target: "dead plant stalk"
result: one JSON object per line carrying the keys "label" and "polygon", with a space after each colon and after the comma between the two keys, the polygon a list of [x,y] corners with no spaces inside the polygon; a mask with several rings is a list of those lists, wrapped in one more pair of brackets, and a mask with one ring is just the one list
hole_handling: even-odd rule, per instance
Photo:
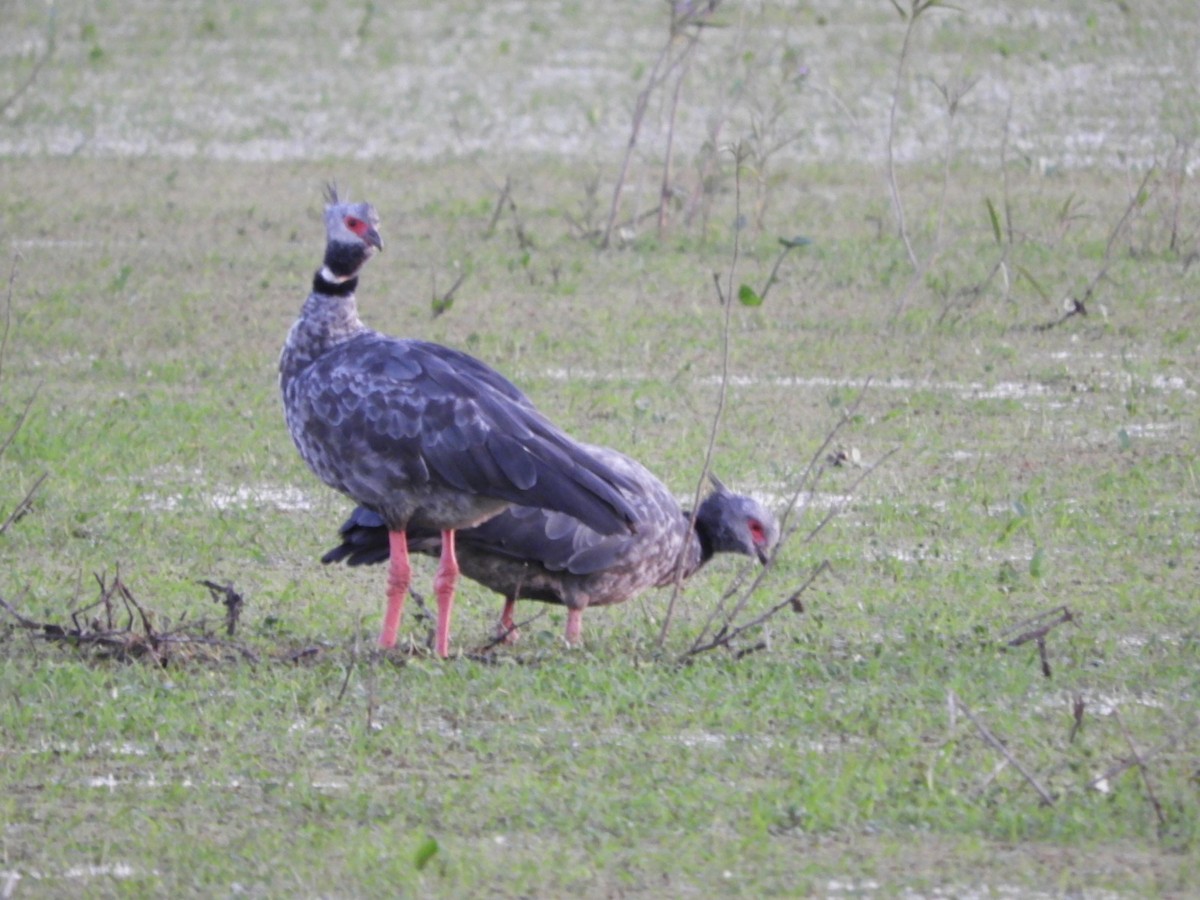
{"label": "dead plant stalk", "polygon": [[[721,339],[721,370],[716,405],[709,433],[703,465],[696,486],[688,526],[688,534],[694,531],[702,494],[710,471],[717,436],[723,416],[727,398],[729,374],[731,321],[734,293],[733,285],[740,254],[740,228],[735,220],[732,254],[727,276],[726,287],[723,291],[719,272],[712,275],[719,302],[724,306]],[[674,585],[657,641],[659,648],[663,646],[672,621],[675,606],[682,589],[686,545],[681,551],[676,565]],[[735,208],[739,217],[741,206],[741,174],[742,151],[740,145],[732,148],[735,158]]]}
{"label": "dead plant stalk", "polygon": [[652,66],[646,84],[636,98],[626,148],[614,187],[607,222],[600,241],[601,249],[610,246],[631,164],[651,98],[656,90],[670,79],[673,73],[678,72],[668,123],[667,148],[659,204],[654,214],[658,215],[660,231],[665,225],[665,209],[669,198],[675,123],[682,87],[692,55],[699,42],[700,29],[721,0],[716,0],[703,5],[689,6],[681,12],[672,5],[667,8],[671,17],[668,36]]}

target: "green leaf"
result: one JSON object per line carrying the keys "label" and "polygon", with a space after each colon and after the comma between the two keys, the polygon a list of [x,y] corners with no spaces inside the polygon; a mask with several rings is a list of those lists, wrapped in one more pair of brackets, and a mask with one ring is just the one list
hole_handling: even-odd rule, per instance
{"label": "green leaf", "polygon": [[428,863],[437,853],[439,849],[437,841],[432,837],[427,836],[417,849],[414,858],[415,867],[419,870],[423,870]]}
{"label": "green leaf", "polygon": [[779,238],[779,243],[784,247],[790,249],[809,245],[813,242],[804,236],[797,236],[792,238]]}
{"label": "green leaf", "polygon": [[1049,301],[1050,297],[1048,293],[1024,266],[1019,265],[1015,266],[1019,274],[1027,280],[1044,301]]}
{"label": "green leaf", "polygon": [[1072,206],[1074,199],[1074,192],[1071,192],[1066,199],[1059,211],[1058,217],[1060,221],[1065,221],[1072,216]]}
{"label": "green leaf", "polygon": [[742,305],[750,307],[756,307],[762,304],[762,299],[749,285],[743,284],[739,287],[738,294],[738,298]]}
{"label": "green leaf", "polygon": [[131,265],[123,265],[109,286],[109,291],[113,293],[119,293],[124,290],[132,273],[133,269]]}
{"label": "green leaf", "polygon": [[992,201],[989,196],[985,201],[990,220],[992,226],[993,234],[997,244],[1002,244],[1002,233],[998,214]]}
{"label": "green leaf", "polygon": [[1030,561],[1029,570],[1031,576],[1035,578],[1039,578],[1043,575],[1045,567],[1045,556],[1044,549],[1039,546],[1034,553]]}

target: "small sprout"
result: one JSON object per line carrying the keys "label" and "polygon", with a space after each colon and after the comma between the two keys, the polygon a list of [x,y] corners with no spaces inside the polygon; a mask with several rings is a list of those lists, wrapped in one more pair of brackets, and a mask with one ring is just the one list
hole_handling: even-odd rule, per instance
{"label": "small sprout", "polygon": [[414,855],[414,863],[419,872],[423,870],[433,857],[438,853],[439,847],[438,843],[434,837],[427,836],[417,849]]}
{"label": "small sprout", "polygon": [[985,201],[994,237],[998,245],[1003,243],[1002,236],[1001,227],[998,214],[994,205],[990,197],[985,199]]}
{"label": "small sprout", "polygon": [[739,287],[738,294],[739,301],[743,306],[754,307],[761,306],[763,301],[761,296],[752,288],[748,284],[743,284]]}
{"label": "small sprout", "polygon": [[1039,547],[1034,553],[1030,561],[1029,570],[1031,577],[1036,578],[1042,578],[1045,568],[1045,553],[1043,548]]}

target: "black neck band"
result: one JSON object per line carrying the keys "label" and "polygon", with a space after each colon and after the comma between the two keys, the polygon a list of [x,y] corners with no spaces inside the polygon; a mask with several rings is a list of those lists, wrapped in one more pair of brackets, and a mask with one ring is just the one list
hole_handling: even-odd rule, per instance
{"label": "black neck band", "polygon": [[313,283],[313,292],[321,295],[343,297],[354,293],[357,286],[358,278],[354,277],[341,282],[330,282],[323,277],[322,272],[318,271],[314,276]]}

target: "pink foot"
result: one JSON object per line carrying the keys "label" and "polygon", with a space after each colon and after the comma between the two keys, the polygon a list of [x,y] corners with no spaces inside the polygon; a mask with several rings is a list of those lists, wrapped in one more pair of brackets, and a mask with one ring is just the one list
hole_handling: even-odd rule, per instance
{"label": "pink foot", "polygon": [[438,569],[434,581],[434,589],[438,607],[435,640],[435,654],[440,658],[448,657],[450,625],[454,594],[459,572],[455,554],[454,538],[455,534],[453,530],[442,530],[442,546]]}
{"label": "pink foot", "polygon": [[405,600],[411,581],[411,569],[407,549],[406,535],[404,531],[389,531],[390,562],[387,585],[387,603],[384,619],[378,641],[379,648],[388,649],[395,645],[399,626],[402,616]]}
{"label": "pink foot", "polygon": [[496,630],[496,638],[506,644],[515,644],[519,638],[520,633],[515,624],[514,619],[515,599],[507,599]]}
{"label": "pink foot", "polygon": [[582,622],[582,609],[568,609],[565,633],[565,639],[567,644],[572,647],[580,646],[582,642],[581,636]]}

